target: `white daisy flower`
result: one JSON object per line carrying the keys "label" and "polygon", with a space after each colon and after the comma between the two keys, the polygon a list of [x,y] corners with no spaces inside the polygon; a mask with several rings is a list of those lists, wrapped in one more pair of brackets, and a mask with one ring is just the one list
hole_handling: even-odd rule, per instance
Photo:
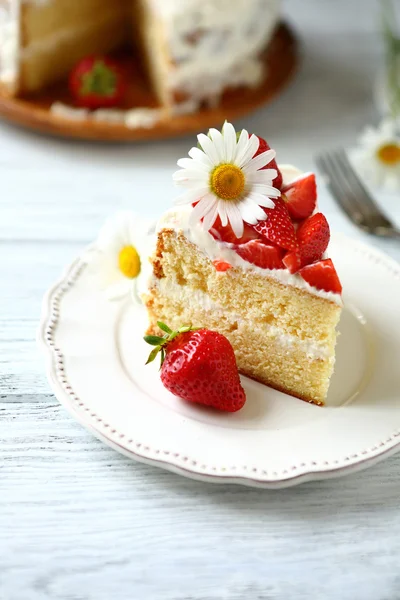
{"label": "white daisy flower", "polygon": [[396,124],[392,121],[388,120],[384,120],[377,128],[369,127],[365,130],[359,140],[357,147],[350,151],[350,158],[355,167],[364,178],[374,185],[382,187],[393,191],[399,189],[400,183],[400,137],[396,129]]}
{"label": "white daisy flower", "polygon": [[149,269],[147,259],[150,253],[151,239],[148,233],[151,225],[148,221],[144,221],[132,212],[119,212],[106,222],[100,232],[96,242],[87,254],[86,259],[89,265],[90,271],[97,284],[105,293],[109,299],[119,299],[131,293],[136,301],[138,300],[140,284],[148,274]]}
{"label": "white daisy flower", "polygon": [[238,138],[232,124],[226,122],[221,132],[215,129],[210,129],[208,136],[203,134],[197,135],[201,148],[192,148],[189,152],[189,158],[179,159],[178,166],[182,168],[173,175],[174,181],[179,185],[189,189],[185,193],[176,199],[175,204],[196,204],[190,216],[190,225],[200,222],[207,231],[211,229],[218,215],[223,226],[230,224],[237,238],[243,235],[243,222],[253,224],[266,219],[266,214],[261,207],[274,208],[274,203],[271,199],[281,196],[280,191],[271,185],[277,174],[276,169],[262,169],[274,159],[276,154],[274,150],[269,150],[253,158],[259,147],[259,138],[253,134],[250,138],[247,130],[242,130]]}

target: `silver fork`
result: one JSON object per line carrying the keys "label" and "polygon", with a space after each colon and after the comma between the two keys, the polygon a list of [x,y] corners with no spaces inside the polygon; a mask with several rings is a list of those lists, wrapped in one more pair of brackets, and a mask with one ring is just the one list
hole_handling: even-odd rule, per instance
{"label": "silver fork", "polygon": [[316,162],[319,169],[326,177],[327,186],[343,210],[354,224],[371,234],[382,237],[400,239],[400,232],[380,209],[355,172],[344,150],[340,149],[334,151],[323,153],[316,157]]}

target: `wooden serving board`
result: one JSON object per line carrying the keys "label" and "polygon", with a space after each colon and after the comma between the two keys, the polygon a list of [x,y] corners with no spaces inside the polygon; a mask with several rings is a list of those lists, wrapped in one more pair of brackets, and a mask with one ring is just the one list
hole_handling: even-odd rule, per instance
{"label": "wooden serving board", "polygon": [[[282,23],[271,42],[264,58],[267,69],[267,76],[262,85],[254,89],[240,88],[225,93],[218,107],[202,109],[195,114],[177,115],[159,120],[150,128],[134,128],[118,123],[95,120],[89,117],[78,120],[53,113],[50,109],[53,103],[58,102],[73,106],[66,83],[55,86],[37,96],[28,98],[10,98],[0,90],[0,116],[19,125],[43,133],[72,138],[103,141],[132,141],[169,138],[203,130],[215,125],[219,125],[226,119],[231,121],[241,117],[270,102],[290,82],[298,63],[298,43],[293,32],[287,25]],[[129,54],[121,54],[118,58],[123,62],[129,76],[130,86],[124,105],[118,108],[125,110],[141,107],[157,108],[157,101],[148,83]]]}

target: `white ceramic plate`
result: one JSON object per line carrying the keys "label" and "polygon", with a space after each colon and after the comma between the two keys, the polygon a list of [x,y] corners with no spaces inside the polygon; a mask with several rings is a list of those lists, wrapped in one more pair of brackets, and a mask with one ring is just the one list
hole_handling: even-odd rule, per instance
{"label": "white ceramic plate", "polygon": [[48,378],[56,396],[77,420],[112,447],[134,459],[166,468],[187,476],[214,482],[232,482],[268,488],[284,487],[309,480],[337,476],[366,467],[395,452],[400,445],[400,265],[375,250],[341,236],[332,239],[330,251],[343,283],[345,307],[340,325],[340,336],[337,349],[337,364],[329,394],[329,407],[316,407],[242,377],[248,400],[244,408],[236,414],[225,414],[184,403],[165,390],[160,382],[157,365],[143,366],[150,348],[141,340],[147,323],[144,309],[127,301],[109,302],[93,287],[83,262],[79,258],[45,297],[39,336],[45,354]]}

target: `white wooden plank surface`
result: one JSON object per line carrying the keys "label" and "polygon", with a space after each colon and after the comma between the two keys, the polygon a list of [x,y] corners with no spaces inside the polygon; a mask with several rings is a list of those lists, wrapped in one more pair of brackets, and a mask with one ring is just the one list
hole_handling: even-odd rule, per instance
{"label": "white wooden plank surface", "polygon": [[[118,208],[131,208],[153,217],[169,205],[174,194],[170,176],[176,159],[187,152],[189,139],[133,146],[75,143],[39,137],[0,122],[0,600],[278,600],[295,599],[358,600],[397,600],[400,596],[400,479],[400,455],[356,476],[274,492],[199,484],[160,470],[133,463],[102,445],[70,418],[53,397],[44,376],[41,356],[36,348],[35,335],[43,293],[66,265],[95,235],[104,218]],[[303,36],[303,64],[294,84],[275,104],[240,123],[265,135],[278,151],[281,162],[293,162],[305,169],[313,168],[313,154],[322,147],[350,144],[366,121],[377,118],[370,94],[380,58],[375,1],[371,0],[287,0],[285,9]],[[320,202],[335,229],[366,239],[347,222],[321,185]],[[400,204],[396,198],[382,199],[395,219],[400,220]],[[381,242],[380,246],[400,261],[400,246]]]}

